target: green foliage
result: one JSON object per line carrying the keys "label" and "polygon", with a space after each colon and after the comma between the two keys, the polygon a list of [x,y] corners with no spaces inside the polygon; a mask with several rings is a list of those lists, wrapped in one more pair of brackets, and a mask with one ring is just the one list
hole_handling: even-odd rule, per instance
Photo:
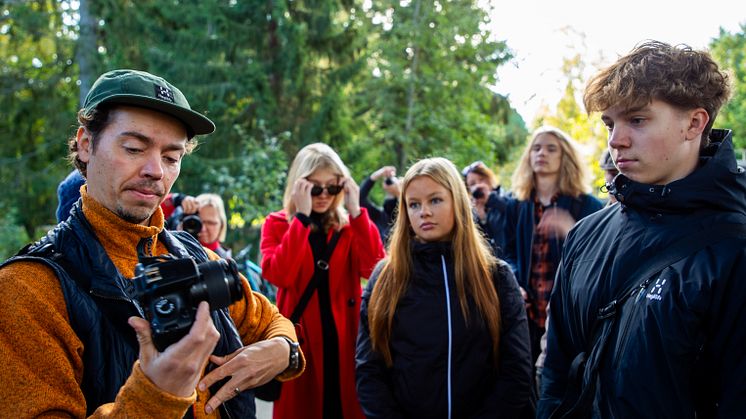
{"label": "green foliage", "polygon": [[[7,225],[22,225],[28,235],[54,219],[56,185],[70,169],[65,161],[66,139],[74,131],[79,79],[85,84],[102,72],[116,68],[135,68],[161,75],[181,88],[194,108],[212,118],[218,127],[184,163],[174,191],[196,194],[207,191],[220,193],[227,203],[231,227],[240,235],[228,235],[239,245],[256,234],[256,227],[267,213],[280,207],[288,164],[300,148],[312,142],[325,141],[337,150],[358,180],[383,164],[395,163],[401,171],[414,160],[431,155],[447,156],[460,166],[479,159],[494,167],[505,163],[527,135],[524,123],[504,98],[492,92],[497,67],[511,57],[505,44],[486,31],[489,13],[472,2],[294,0],[289,2],[217,0],[115,0],[45,1],[39,0],[4,4],[0,18],[0,103],[5,111],[0,126],[0,180],[9,187],[0,204],[24,210],[11,214]],[[85,27],[93,30],[92,36],[80,36]]]}
{"label": "green foliage", "polygon": [[30,241],[29,237],[24,228],[16,223],[17,211],[12,208],[3,208],[0,205],[0,210],[5,210],[0,212],[0,262],[1,262],[12,256],[26,244]]}
{"label": "green foliage", "polygon": [[357,133],[360,143],[356,153],[363,154],[358,161],[370,170],[383,164],[394,164],[402,171],[415,159],[436,155],[447,157],[460,165],[479,159],[492,162],[505,158],[504,145],[510,145],[511,139],[506,136],[515,134],[515,129],[501,130],[507,119],[499,100],[488,88],[495,83],[496,68],[511,58],[506,43],[495,41],[485,29],[488,18],[487,11],[470,2],[413,1],[373,1],[366,13],[371,25],[367,54],[370,76],[364,80],[364,87],[354,99],[355,112],[362,123]]}
{"label": "green foliage", "polygon": [[602,153],[607,147],[607,131],[598,113],[588,115],[580,105],[580,97],[585,81],[583,76],[585,64],[580,54],[564,59],[562,69],[566,82],[564,94],[553,111],[546,109],[537,118],[533,125],[535,128],[541,125],[549,125],[557,127],[569,134],[578,144],[592,175],[592,193],[604,199],[608,194],[599,190],[604,184],[604,177],[598,161]]}
{"label": "green foliage", "polygon": [[734,143],[736,148],[746,148],[746,24],[741,24],[739,32],[731,33],[721,28],[719,36],[713,40],[710,46],[711,53],[723,68],[728,69],[731,75],[733,94],[729,103],[724,106],[716,120],[714,127],[726,128],[734,130]]}
{"label": "green foliage", "polygon": [[18,209],[11,219],[5,219],[9,224],[23,226],[27,235],[32,235],[37,226],[53,223],[56,204],[56,186],[69,170],[65,161],[67,137],[71,134],[71,124],[74,120],[77,98],[76,73],[72,58],[75,42],[71,27],[63,23],[70,17],[65,12],[68,2],[27,1],[10,3],[1,9],[0,32],[0,107],[3,111],[0,115],[0,183],[4,186],[3,201],[5,207]]}

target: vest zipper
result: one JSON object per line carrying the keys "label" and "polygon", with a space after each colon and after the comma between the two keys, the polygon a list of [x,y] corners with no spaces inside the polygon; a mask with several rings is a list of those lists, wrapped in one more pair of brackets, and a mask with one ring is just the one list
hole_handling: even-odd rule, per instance
{"label": "vest zipper", "polygon": [[452,339],[452,324],[450,300],[450,295],[448,283],[448,275],[446,266],[445,257],[441,255],[442,268],[443,272],[444,284],[446,300],[447,319],[448,331],[448,348],[447,371],[447,394],[448,418],[451,419],[452,415]]}

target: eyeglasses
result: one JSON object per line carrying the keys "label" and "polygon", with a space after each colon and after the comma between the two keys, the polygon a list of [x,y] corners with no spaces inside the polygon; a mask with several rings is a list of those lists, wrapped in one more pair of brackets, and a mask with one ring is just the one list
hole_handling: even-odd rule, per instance
{"label": "eyeglasses", "polygon": [[328,194],[333,196],[338,194],[342,191],[343,187],[340,185],[328,185],[325,187],[314,185],[311,190],[311,196],[318,196],[322,194],[325,189]]}
{"label": "eyeglasses", "polygon": [[464,168],[461,173],[463,177],[465,177],[475,169],[478,167],[482,166],[486,167],[486,165],[481,161],[476,161],[465,167]]}

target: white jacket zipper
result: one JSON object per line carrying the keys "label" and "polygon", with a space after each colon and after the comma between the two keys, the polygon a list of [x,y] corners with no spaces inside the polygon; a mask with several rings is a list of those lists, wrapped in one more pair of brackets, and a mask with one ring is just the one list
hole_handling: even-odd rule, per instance
{"label": "white jacket zipper", "polygon": [[448,277],[445,259],[443,255],[441,255],[442,266],[445,290],[448,331],[448,349],[447,372],[447,394],[448,418],[452,419],[452,339],[452,325],[450,301],[450,295],[448,283]]}

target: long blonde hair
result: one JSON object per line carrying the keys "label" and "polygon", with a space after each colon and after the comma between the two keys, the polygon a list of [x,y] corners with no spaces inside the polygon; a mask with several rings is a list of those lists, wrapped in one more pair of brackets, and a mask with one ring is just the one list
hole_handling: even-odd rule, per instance
{"label": "long blonde hair", "polygon": [[500,335],[500,305],[493,279],[493,273],[497,268],[497,260],[492,254],[489,246],[473,220],[469,196],[461,176],[452,162],[443,158],[422,159],[410,167],[403,179],[397,217],[390,238],[388,254],[373,290],[369,306],[369,320],[373,349],[382,355],[387,365],[392,366],[390,343],[394,315],[397,305],[409,286],[413,265],[411,250],[413,231],[407,212],[406,191],[414,179],[426,176],[450,191],[454,206],[454,227],[451,240],[455,277],[461,309],[465,319],[469,319],[468,300],[467,295],[472,297],[492,336],[494,360],[497,364]]}
{"label": "long blonde hair", "polygon": [[[286,187],[283,198],[283,205],[289,221],[294,217],[296,210],[292,197],[293,186],[298,179],[305,178],[312,175],[315,171],[326,169],[336,174],[339,178],[343,177],[350,178],[350,172],[337,153],[329,146],[323,143],[314,143],[306,146],[297,153],[289,170]],[[341,228],[349,222],[347,212],[342,204],[344,197],[344,190],[332,198],[332,203],[329,209],[324,215],[324,227],[327,231],[331,228]]]}
{"label": "long blonde hair", "polygon": [[536,186],[535,177],[530,161],[530,155],[531,149],[538,137],[543,134],[549,134],[557,138],[561,151],[560,173],[558,179],[558,189],[560,194],[575,197],[590,192],[589,176],[587,167],[583,162],[573,139],[567,134],[558,128],[550,126],[543,126],[534,131],[524,150],[517,167],[512,176],[512,190],[516,199],[521,200],[528,200]]}

